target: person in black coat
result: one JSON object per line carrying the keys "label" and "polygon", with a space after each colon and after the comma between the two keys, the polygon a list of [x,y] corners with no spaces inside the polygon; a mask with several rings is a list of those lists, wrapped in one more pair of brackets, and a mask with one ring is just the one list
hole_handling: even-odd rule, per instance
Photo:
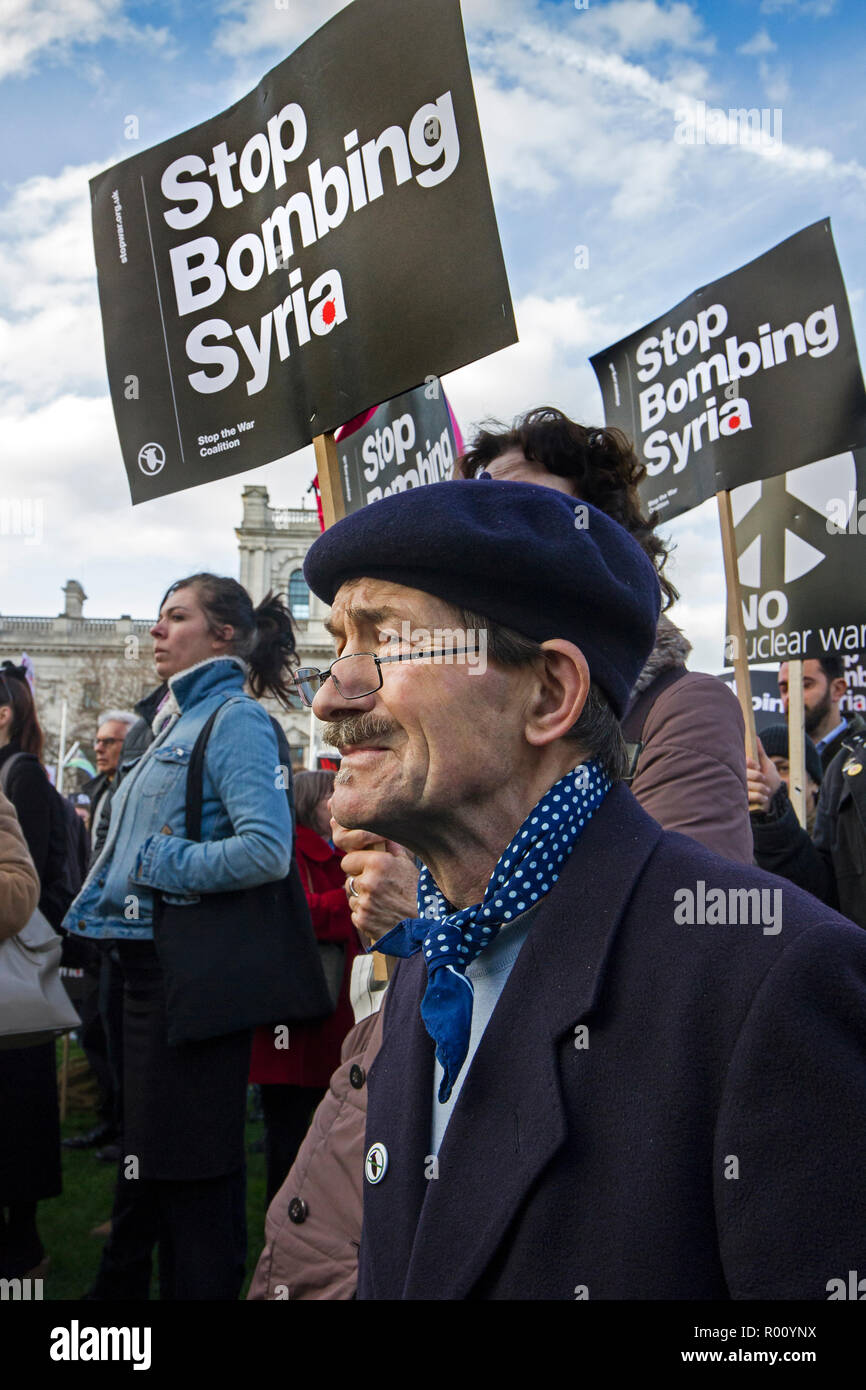
{"label": "person in black coat", "polygon": [[[46,1268],[46,1257],[37,1226],[37,1202],[61,1193],[60,1131],[54,1041],[35,1046],[0,1050],[0,1278],[38,1277]],[[5,661],[0,672],[0,773],[17,753],[29,754],[10,765],[3,781],[5,793],[14,806],[41,885],[39,906],[46,916],[54,915],[49,877],[57,858],[57,843],[52,834],[52,799],[56,797],[41,763],[43,737],[24,670]]]}
{"label": "person in black coat", "polygon": [[[364,1299],[825,1299],[851,1269],[866,1269],[866,1130],[852,1119],[866,1108],[866,938],[851,923],[781,879],[721,857],[650,819],[621,780],[626,763],[619,720],[654,635],[660,595],[650,563],[623,529],[591,506],[578,528],[572,500],[546,487],[480,480],[437,484],[386,498],[339,522],[312,545],[304,569],[310,588],[328,604],[339,657],[329,670],[304,674],[301,687],[342,758],[331,807],[339,823],[396,840],[420,856],[419,915],[395,926],[375,947],[398,960],[385,1000],[383,1044],[369,1071],[358,1297]],[[478,652],[482,632],[486,662],[457,661],[455,652]]]}
{"label": "person in black coat", "polygon": [[778,772],[759,744],[760,762],[747,761],[755,860],[762,869],[785,877],[830,906],[836,908],[862,928],[866,928],[866,737],[855,725],[843,733],[835,743],[835,753],[823,777],[812,834],[801,827]]}

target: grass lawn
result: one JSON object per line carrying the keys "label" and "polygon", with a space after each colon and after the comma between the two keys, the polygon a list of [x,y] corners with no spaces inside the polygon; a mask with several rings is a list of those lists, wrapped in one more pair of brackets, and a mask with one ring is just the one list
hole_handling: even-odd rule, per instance
{"label": "grass lawn", "polygon": [[[78,1151],[62,1148],[63,1191],[61,1196],[38,1203],[39,1231],[51,1264],[44,1282],[45,1300],[78,1299],[90,1287],[97,1269],[104,1241],[89,1234],[93,1228],[110,1217],[116,1176],[116,1165],[100,1162],[91,1150]],[[247,1272],[242,1293],[244,1297],[264,1242],[265,1188],[264,1154],[249,1152],[250,1146],[263,1135],[263,1123],[247,1120],[247,1199],[248,1249]],[[95,1125],[95,1090],[89,1078],[83,1053],[73,1041],[70,1050],[71,1070],[75,1078],[70,1090],[66,1121],[62,1127],[63,1138],[87,1131]],[[151,1297],[158,1297],[155,1278]],[[58,1066],[62,1047],[57,1043]]]}

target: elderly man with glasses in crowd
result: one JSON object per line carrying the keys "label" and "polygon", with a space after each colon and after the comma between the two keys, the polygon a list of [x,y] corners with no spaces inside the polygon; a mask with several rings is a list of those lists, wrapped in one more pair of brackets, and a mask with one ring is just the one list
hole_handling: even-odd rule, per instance
{"label": "elderly man with glasses in crowd", "polygon": [[438,484],[383,499],[333,526],[311,547],[305,567],[311,589],[329,604],[338,660],[326,671],[299,671],[299,688],[343,756],[331,807],[338,822],[401,843],[422,860],[417,916],[397,924],[375,947],[398,961],[384,1002],[382,1046],[369,1072],[358,1296],[364,1299],[641,1299],[826,1298],[835,1280],[866,1263],[863,1127],[849,1123],[866,1102],[866,939],[851,924],[782,880],[720,858],[686,837],[666,832],[643,812],[622,782],[625,754],[618,721],[655,636],[660,590],[651,564],[624,530],[593,507],[577,526],[573,500],[546,487],[483,480]]}

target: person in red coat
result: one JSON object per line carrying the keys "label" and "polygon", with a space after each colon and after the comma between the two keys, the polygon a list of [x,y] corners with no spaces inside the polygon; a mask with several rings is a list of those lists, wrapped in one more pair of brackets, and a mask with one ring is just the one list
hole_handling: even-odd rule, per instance
{"label": "person in red coat", "polygon": [[300,772],[295,779],[296,835],[295,850],[316,936],[322,942],[339,943],[345,947],[343,979],[335,1012],[320,1022],[291,1026],[286,1048],[284,1034],[266,1026],[255,1030],[249,1081],[260,1086],[264,1116],[268,1205],[286,1177],[308,1128],[313,1113],[327,1090],[330,1077],[340,1064],[341,1043],[355,1022],[348,995],[352,961],[362,951],[348,906],[344,875],[339,863],[344,855],[329,842],[330,820],[328,805],[334,787],[334,772]]}

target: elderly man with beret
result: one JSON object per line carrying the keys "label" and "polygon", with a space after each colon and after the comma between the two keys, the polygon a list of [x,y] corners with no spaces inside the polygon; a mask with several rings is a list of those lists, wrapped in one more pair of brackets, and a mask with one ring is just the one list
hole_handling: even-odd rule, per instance
{"label": "elderly man with beret", "polygon": [[437,484],[384,499],[335,525],[312,546],[305,569],[311,588],[329,604],[338,658],[328,671],[299,673],[302,689],[343,758],[331,808],[339,823],[397,841],[422,859],[418,913],[381,938],[376,947],[397,960],[384,1006],[382,1045],[369,1071],[358,1297],[366,1299],[645,1299],[824,1298],[846,1270],[866,1267],[866,1131],[850,1119],[866,1107],[866,938],[848,922],[778,877],[722,859],[686,837],[661,830],[622,784],[624,750],[618,721],[655,635],[660,593],[653,566],[623,529],[604,515],[546,487],[480,480]]}

